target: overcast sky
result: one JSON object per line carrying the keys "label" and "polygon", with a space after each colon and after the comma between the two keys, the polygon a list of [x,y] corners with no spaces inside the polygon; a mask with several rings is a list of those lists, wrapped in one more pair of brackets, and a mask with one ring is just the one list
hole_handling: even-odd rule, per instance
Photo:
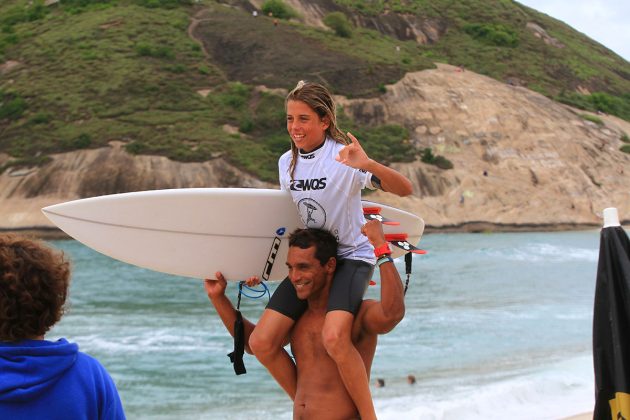
{"label": "overcast sky", "polygon": [[630,62],[630,0],[517,0],[518,2],[564,22],[610,49]]}

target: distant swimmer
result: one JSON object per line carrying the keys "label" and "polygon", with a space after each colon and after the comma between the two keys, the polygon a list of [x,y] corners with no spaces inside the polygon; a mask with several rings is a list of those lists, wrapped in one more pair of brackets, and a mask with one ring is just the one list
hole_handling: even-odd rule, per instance
{"label": "distant swimmer", "polygon": [[[318,229],[298,229],[290,235],[287,262],[289,270],[290,287],[294,288],[299,298],[305,300],[307,308],[286,338],[286,342],[290,343],[295,362],[284,349],[279,358],[281,365],[274,377],[280,385],[290,383],[286,378],[294,378],[292,385],[282,387],[294,402],[294,418],[341,419],[358,418],[359,411],[346,389],[336,363],[327,353],[321,338],[329,294],[337,264],[337,242],[334,236],[326,231]],[[376,348],[378,335],[391,331],[404,316],[404,293],[399,274],[390,257],[379,263],[381,291],[380,301],[372,300],[363,300],[353,321],[351,337],[352,342],[362,358],[364,370],[368,376]],[[225,294],[227,282],[221,273],[217,273],[217,280],[205,280],[205,288],[208,296],[230,334],[234,335],[234,323],[238,314]],[[363,230],[371,244],[377,247],[386,243],[380,221],[373,220],[366,223]],[[249,342],[250,336],[257,326],[243,317],[245,343]],[[251,354],[251,348],[246,344],[245,350]],[[251,278],[250,283],[258,279]]]}

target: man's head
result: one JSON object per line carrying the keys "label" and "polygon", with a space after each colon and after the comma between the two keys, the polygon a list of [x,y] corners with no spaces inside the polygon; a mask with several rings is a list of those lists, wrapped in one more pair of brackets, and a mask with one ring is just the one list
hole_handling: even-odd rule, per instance
{"label": "man's head", "polygon": [[60,253],[56,253],[41,243],[11,235],[0,235],[0,341],[17,341],[23,339],[33,339],[43,336],[62,316],[68,291],[70,274],[69,264]]}
{"label": "man's head", "polygon": [[308,228],[310,229],[297,229],[289,236],[289,250],[287,260],[287,265],[289,269],[289,277],[295,288],[299,299],[306,299],[321,291],[332,278],[336,267],[336,257],[338,244],[336,238],[326,230]]}

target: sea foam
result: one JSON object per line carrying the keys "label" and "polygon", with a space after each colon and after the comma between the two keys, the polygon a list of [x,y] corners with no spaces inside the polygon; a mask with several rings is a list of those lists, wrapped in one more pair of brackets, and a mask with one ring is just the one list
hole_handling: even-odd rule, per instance
{"label": "sea foam", "polygon": [[592,370],[592,360],[590,356],[580,356],[568,360],[540,367],[537,371],[503,380],[481,384],[454,385],[449,391],[437,394],[423,388],[424,393],[400,397],[377,399],[375,402],[379,419],[390,420],[408,419],[445,420],[451,419],[464,420],[470,419],[499,420],[534,420],[557,419],[584,412],[592,411],[594,404],[594,386]]}

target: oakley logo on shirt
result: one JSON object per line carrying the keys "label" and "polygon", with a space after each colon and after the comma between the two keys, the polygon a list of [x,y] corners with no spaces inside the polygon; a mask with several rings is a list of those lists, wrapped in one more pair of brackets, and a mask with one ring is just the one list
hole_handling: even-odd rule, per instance
{"label": "oakley logo on shirt", "polygon": [[327,180],[326,176],[323,178],[316,179],[296,180],[291,180],[290,185],[290,189],[293,191],[299,191],[320,190],[325,189]]}

